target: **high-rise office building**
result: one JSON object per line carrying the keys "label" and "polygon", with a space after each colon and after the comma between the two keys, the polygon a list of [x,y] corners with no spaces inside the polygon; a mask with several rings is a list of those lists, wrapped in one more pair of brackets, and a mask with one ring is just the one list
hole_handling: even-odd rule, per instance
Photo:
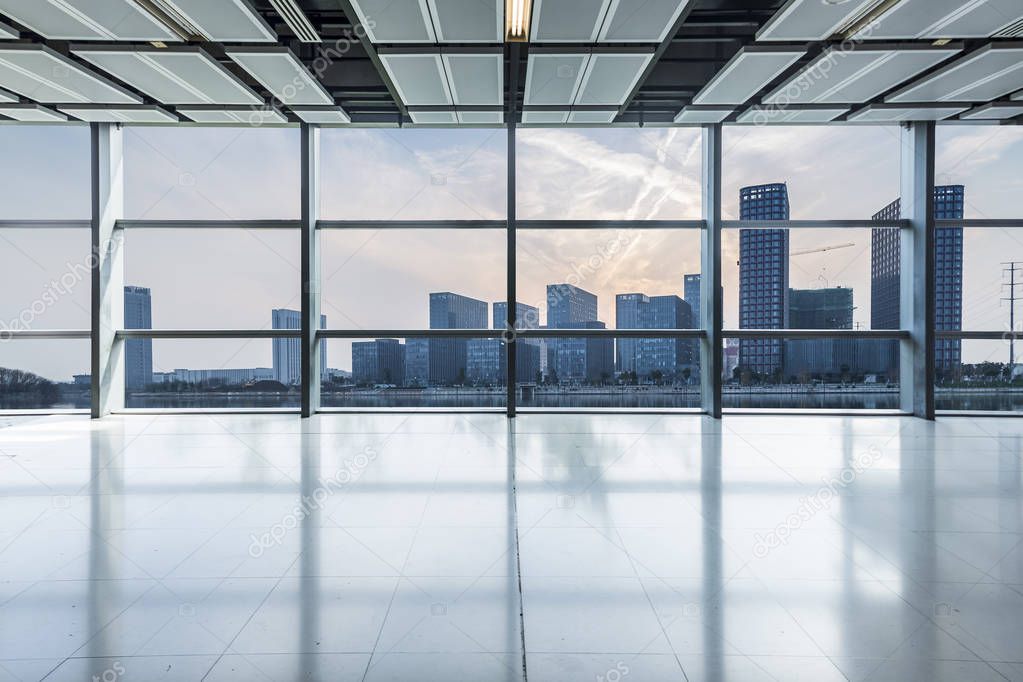
{"label": "high-rise office building", "polygon": [[[871,328],[876,329],[900,329],[900,237],[898,228],[877,228],[872,230],[871,245]],[[937,227],[935,233],[935,329],[939,331],[957,331],[962,329],[963,227]],[[936,220],[961,220],[964,216],[964,201],[965,189],[963,185],[935,186],[934,195],[934,216]],[[961,341],[957,339],[936,339],[936,369],[944,371],[956,371],[961,365]],[[896,220],[901,218],[901,199],[897,199],[873,215],[873,220]],[[888,365],[893,369],[898,365],[898,342],[890,341],[885,344]]]}
{"label": "high-rise office building", "polygon": [[[485,329],[487,325],[487,302],[448,292],[430,293],[429,316],[431,329]],[[462,383],[467,379],[467,352],[468,340],[464,338],[430,338],[429,343],[429,383],[436,385],[450,385]]]}
{"label": "high-rise office building", "polygon": [[[274,338],[272,342],[273,370],[275,379],[286,386],[301,384],[301,338]],[[287,309],[272,309],[272,329],[301,329],[301,311]],[[326,342],[320,342],[321,381],[327,377],[327,363]],[[320,315],[320,329],[326,328],[326,316]]]}
{"label": "high-rise office building", "polygon": [[[129,390],[142,390],[153,382],[152,339],[126,339],[125,344],[125,387]],[[135,286],[124,286],[124,329],[152,329],[151,289]]]}
{"label": "high-rise office building", "polygon": [[352,344],[352,379],[355,384],[387,384],[399,385],[404,383],[405,377],[405,346],[397,339],[377,339],[366,342],[356,342]]}
{"label": "high-rise office building", "polygon": [[[858,340],[838,338],[818,339],[793,339],[785,341],[785,376],[804,377],[825,377],[876,371],[876,368],[869,368],[869,359],[860,357]],[[789,329],[825,329],[848,330],[853,328],[853,289],[844,287],[835,287],[808,290],[794,289],[789,290]]]}
{"label": "high-rise office building", "polygon": [[[692,372],[693,354],[693,345],[689,340],[656,338],[646,339],[618,339],[616,346],[617,369],[621,372],[635,372],[641,378],[646,379],[657,374],[665,378],[677,377],[688,367]],[[692,312],[689,304],[677,296],[671,295],[650,297],[640,293],[616,295],[616,325],[618,329],[686,329],[692,327]]]}
{"label": "high-rise office building", "polygon": [[[494,376],[490,383],[502,383],[506,381],[506,352],[503,342],[498,339],[480,339],[469,341],[470,375]],[[520,383],[536,383],[540,368],[541,339],[518,339],[516,341],[516,380]],[[514,330],[539,329],[539,310],[535,307],[517,301]],[[507,302],[495,302],[492,306],[492,329],[507,329]],[[474,363],[474,358],[480,359]]]}
{"label": "high-rise office building", "polygon": [[[616,329],[640,329],[644,328],[641,309],[649,305],[649,299],[645,294],[639,293],[616,294],[615,308],[616,324]],[[618,338],[616,342],[616,369],[620,372],[637,372],[637,350],[640,339],[628,338]]]}
{"label": "high-rise office building", "polygon": [[685,274],[683,282],[683,299],[689,304],[694,321],[692,325],[696,328],[698,319],[700,315],[701,293],[701,274]]}
{"label": "high-rise office building", "polygon": [[430,348],[429,339],[423,338],[408,338],[405,344],[405,386],[426,388],[429,384],[429,373],[430,367],[429,356]]}
{"label": "high-rise office building", "polygon": [[[548,362],[548,372],[557,378],[559,382],[599,381],[608,371],[613,377],[614,365],[614,344],[612,339],[589,339],[580,337],[551,339],[547,344]],[[596,295],[570,284],[562,283],[547,285],[547,327],[553,329],[572,329],[605,328],[604,322],[597,322],[598,303]],[[610,353],[610,360],[606,362],[610,367],[605,366],[605,353]],[[587,355],[588,349],[596,355],[588,360]]]}
{"label": "high-rise office building", "polygon": [[[789,229],[740,229],[740,254],[739,327],[745,329],[784,329],[788,323],[789,260]],[[740,219],[754,221],[789,220],[790,211],[787,187],[783,182],[740,188]],[[740,343],[740,367],[745,370],[770,375],[782,369],[783,359],[783,341],[776,339],[742,339]]]}

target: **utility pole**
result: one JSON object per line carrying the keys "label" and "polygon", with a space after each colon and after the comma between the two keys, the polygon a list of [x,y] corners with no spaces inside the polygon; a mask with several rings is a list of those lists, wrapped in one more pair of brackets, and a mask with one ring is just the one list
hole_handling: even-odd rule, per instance
{"label": "utility pole", "polygon": [[1002,262],[1003,267],[1003,275],[1007,273],[1009,276],[1009,282],[1001,286],[1009,288],[1009,296],[1001,299],[1009,302],[1010,306],[1009,335],[1009,373],[1008,380],[1012,381],[1012,375],[1015,363],[1014,350],[1014,341],[1016,332],[1015,327],[1015,319],[1014,310],[1016,298],[1016,286],[1023,285],[1023,281],[1016,282],[1015,273],[1018,271],[1023,272],[1023,263],[1016,261]]}

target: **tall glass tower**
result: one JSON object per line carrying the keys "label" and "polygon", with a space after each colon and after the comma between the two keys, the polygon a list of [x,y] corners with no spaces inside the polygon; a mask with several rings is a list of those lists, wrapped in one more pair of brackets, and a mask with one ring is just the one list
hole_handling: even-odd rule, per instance
{"label": "tall glass tower", "polygon": [[[430,293],[429,306],[430,329],[483,329],[487,328],[488,306],[486,302],[449,292]],[[467,379],[467,360],[468,340],[464,338],[430,338],[428,345],[429,383],[437,385],[448,385],[464,383]]]}
{"label": "tall glass tower", "polygon": [[[295,338],[275,338],[272,342],[273,366],[274,379],[287,386],[301,384],[301,339]],[[301,329],[301,311],[287,309],[272,309],[272,329]],[[327,367],[326,342],[320,342],[321,381],[327,377]],[[326,317],[321,314],[320,323],[320,329],[326,328]]]}
{"label": "tall glass tower", "polygon": [[[138,390],[146,388],[152,382],[153,364],[151,339],[127,339],[125,343],[125,386],[127,390]],[[135,286],[124,286],[124,329],[152,329],[151,289]]]}

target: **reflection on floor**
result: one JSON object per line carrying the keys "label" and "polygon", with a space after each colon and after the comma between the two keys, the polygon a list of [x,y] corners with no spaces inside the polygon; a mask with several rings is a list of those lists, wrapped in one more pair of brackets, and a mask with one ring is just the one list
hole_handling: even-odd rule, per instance
{"label": "reflection on floor", "polygon": [[584,680],[1023,680],[1023,420],[950,418],[931,423],[909,418],[733,416],[716,423],[700,416],[523,416],[512,424],[499,415],[327,415],[304,421],[290,415],[119,416],[95,423],[77,416],[8,419],[0,430],[0,680]]}

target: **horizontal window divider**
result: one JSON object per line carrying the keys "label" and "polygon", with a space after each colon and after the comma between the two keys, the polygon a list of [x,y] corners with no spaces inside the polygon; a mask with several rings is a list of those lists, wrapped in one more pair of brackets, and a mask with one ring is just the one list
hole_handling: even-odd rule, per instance
{"label": "horizontal window divider", "polygon": [[634,338],[645,339],[662,338],[701,339],[706,336],[706,331],[699,329],[570,329],[559,328],[557,329],[524,329],[516,332],[516,338],[578,338],[583,337],[612,338]]}
{"label": "horizontal window divider", "polygon": [[911,223],[907,220],[838,219],[840,220],[728,220],[722,221],[722,229],[862,229],[885,228],[908,228]]}
{"label": "horizontal window divider", "polygon": [[74,329],[70,330],[0,330],[0,341],[9,340],[32,339],[91,339],[91,332],[87,329]]}
{"label": "horizontal window divider", "polygon": [[505,334],[503,329],[451,329],[409,330],[348,330],[328,329],[326,330],[318,330],[317,337],[323,339],[366,339],[389,338],[500,338]]}
{"label": "horizontal window divider", "polygon": [[206,330],[168,330],[133,329],[129,330],[118,330],[115,335],[120,339],[131,339],[135,338],[152,339],[265,339],[288,338],[301,338],[301,330],[295,329],[226,330],[222,329]]}
{"label": "horizontal window divider", "polygon": [[254,230],[275,229],[298,230],[302,223],[298,220],[118,220],[115,225],[119,229],[232,229]]}
{"label": "horizontal window divider", "polygon": [[371,229],[375,230],[384,229],[506,229],[507,225],[506,220],[408,220],[404,221],[384,220],[319,220],[316,227],[321,230],[338,229]]}
{"label": "horizontal window divider", "polygon": [[1023,339],[1023,332],[1018,332],[1014,333],[1008,330],[998,331],[970,331],[948,330],[936,330],[935,333],[936,338],[943,339],[982,340],[1008,340],[1012,338]]}
{"label": "horizontal window divider", "polygon": [[33,220],[0,220],[0,229],[91,229],[91,220]]}
{"label": "horizontal window divider", "polygon": [[827,329],[727,329],[722,331],[725,338],[749,339],[781,339],[785,340],[800,339],[842,338],[853,339],[907,339],[911,338],[910,332],[905,330],[886,329],[870,330]]}
{"label": "horizontal window divider", "polygon": [[636,229],[703,229],[706,225],[704,220],[695,220],[516,220],[516,226],[517,230],[530,229],[553,230],[568,229],[615,229],[619,230]]}
{"label": "horizontal window divider", "polygon": [[1014,228],[1023,228],[1023,218],[1019,219],[936,219],[935,223],[937,227],[953,227],[976,228],[999,228],[1003,229]]}

